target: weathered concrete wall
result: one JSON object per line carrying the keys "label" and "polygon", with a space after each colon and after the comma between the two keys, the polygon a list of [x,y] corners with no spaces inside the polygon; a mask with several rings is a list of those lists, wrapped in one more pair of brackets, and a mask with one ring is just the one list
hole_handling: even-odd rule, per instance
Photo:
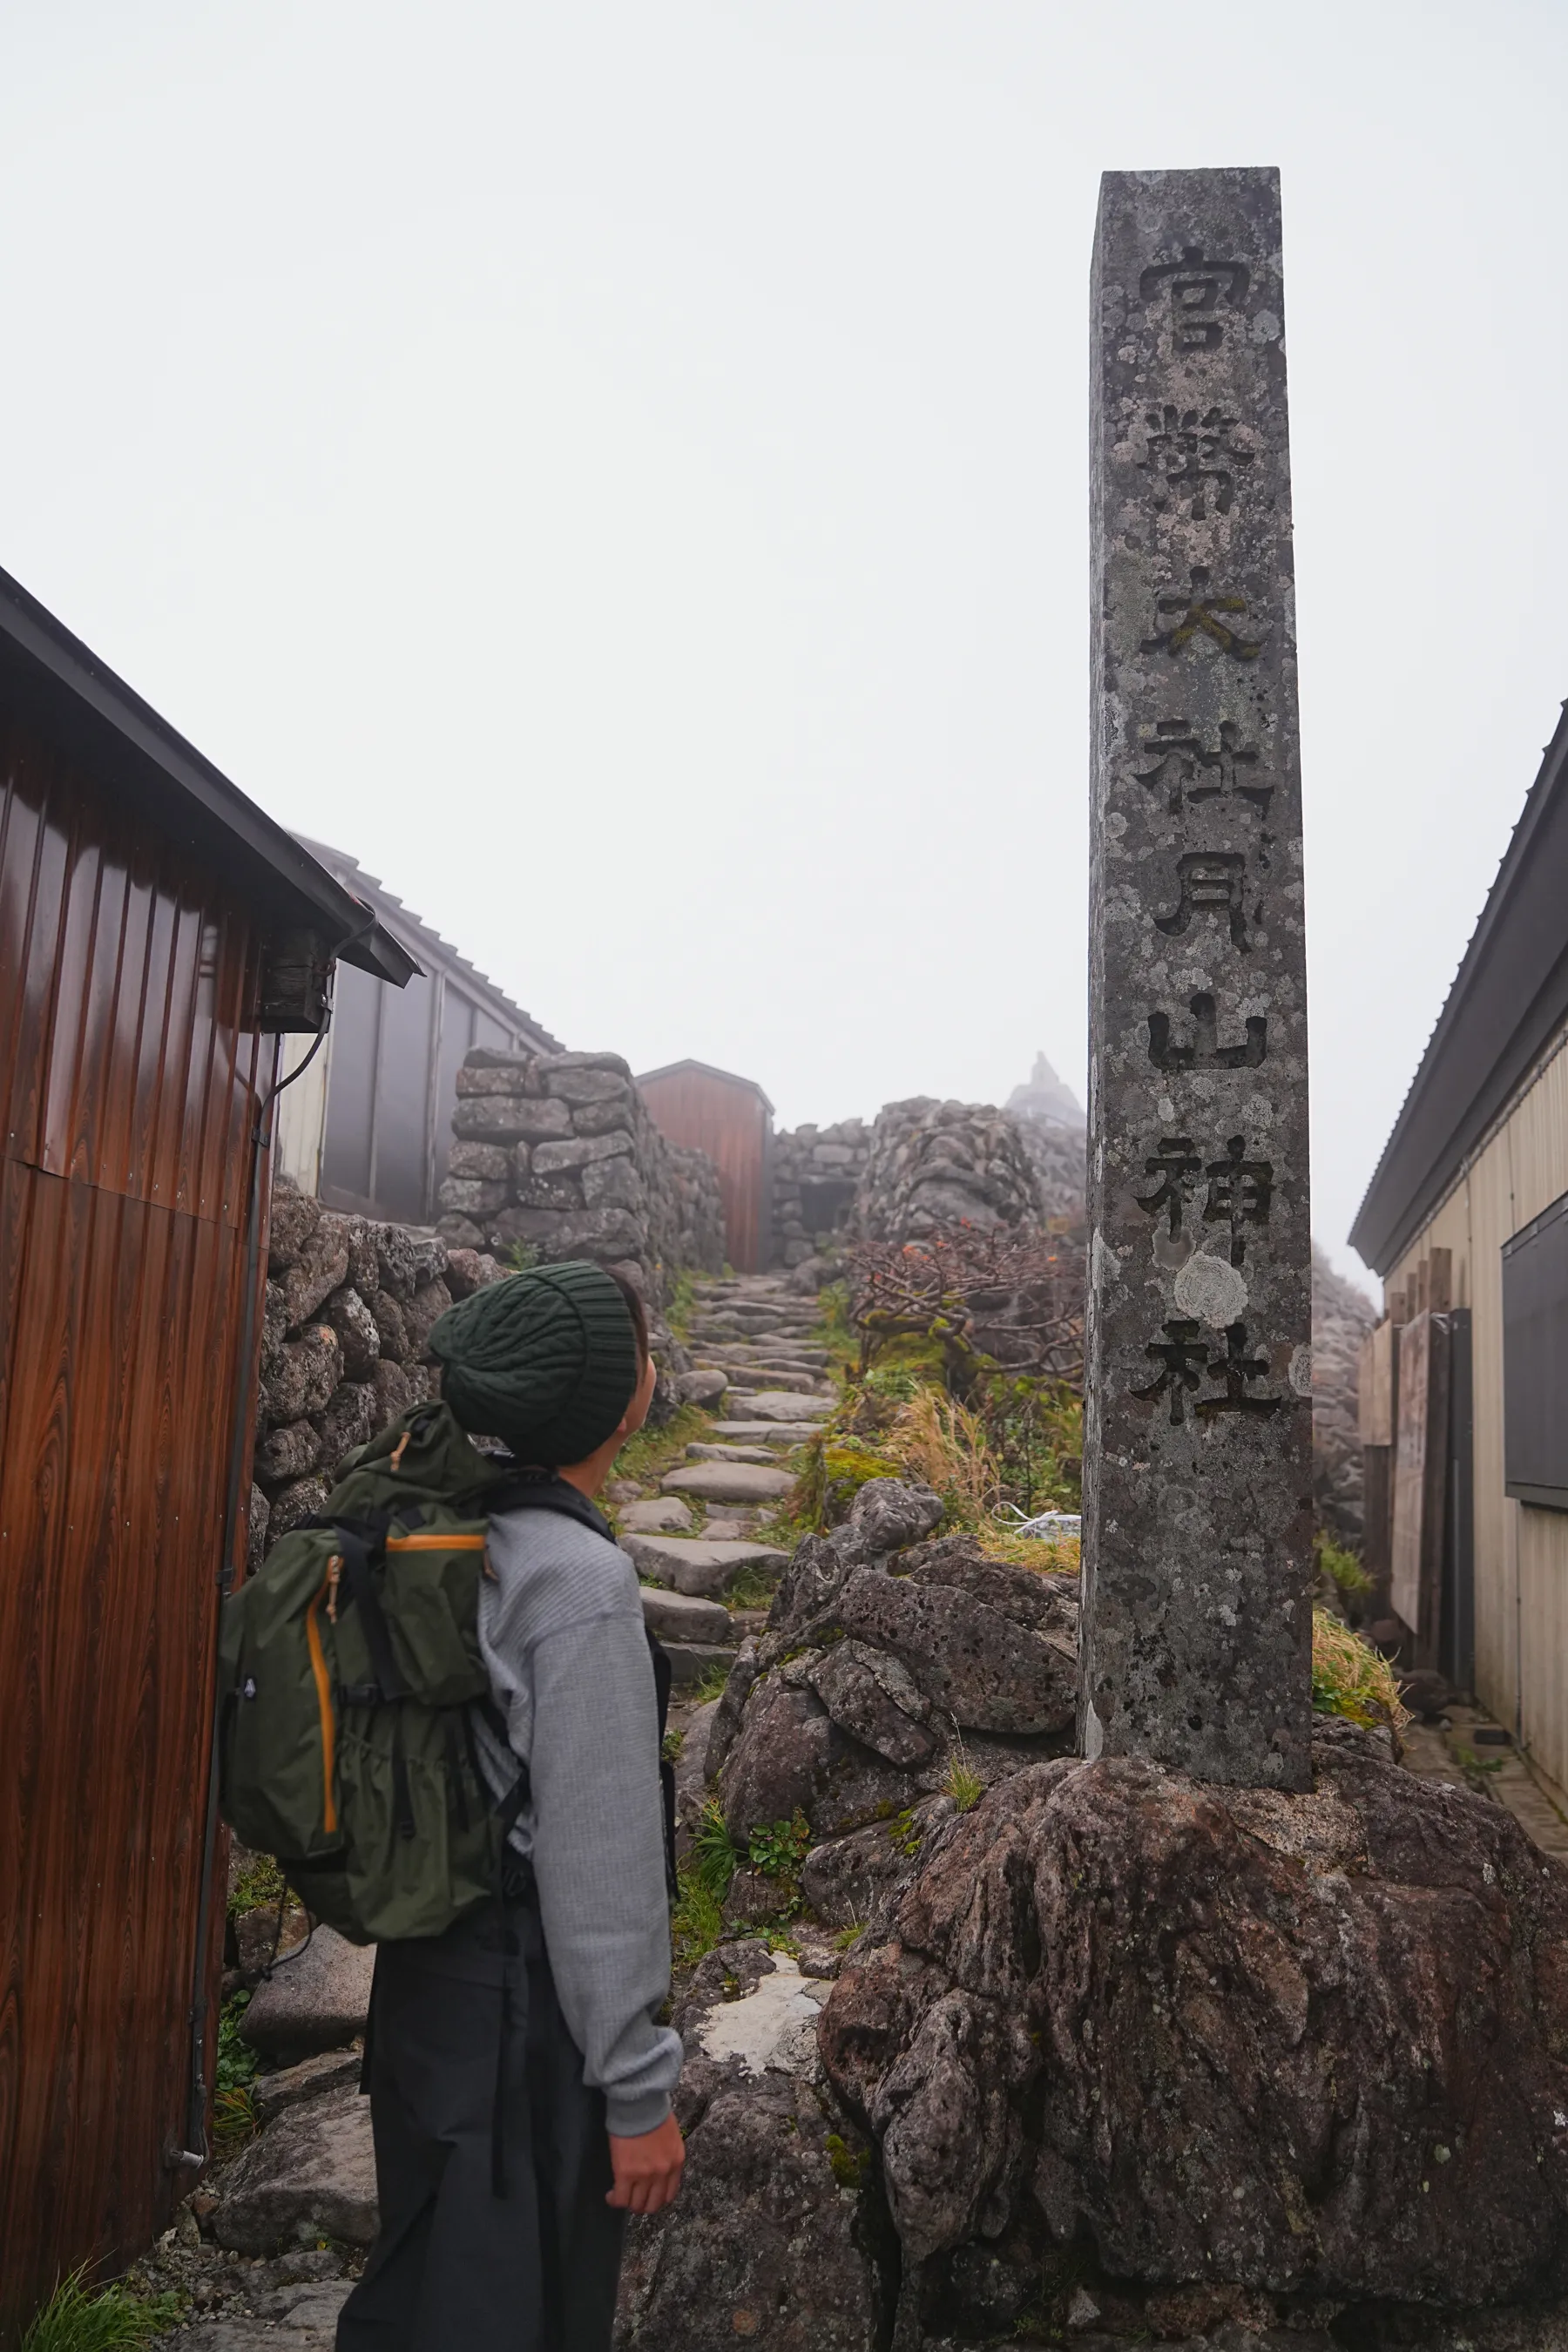
{"label": "weathered concrete wall", "polygon": [[1142,1754],[1209,1780],[1304,1788],[1309,1773],[1311,1468],[1308,1084],[1300,783],[1279,182],[1273,171],[1108,173],[1097,226],[1092,309],[1093,699],[1091,859],[1090,1275],[1085,1495],[1085,1748],[1090,1754]]}
{"label": "weathered concrete wall", "polygon": [[662,1301],[668,1277],[683,1266],[717,1273],[724,1264],[724,1225],[717,1177],[706,1154],[671,1145],[656,1126],[623,1058],[608,1054],[513,1055],[476,1048],[459,1069],[449,1172],[442,1186],[440,1232],[452,1244],[488,1249],[505,1261],[520,1241],[533,1245],[542,1262],[582,1256],[633,1268],[647,1297]]}

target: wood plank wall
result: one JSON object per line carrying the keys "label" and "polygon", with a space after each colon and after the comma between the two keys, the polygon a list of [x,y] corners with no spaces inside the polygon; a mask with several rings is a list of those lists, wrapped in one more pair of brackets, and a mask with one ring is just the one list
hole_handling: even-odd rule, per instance
{"label": "wood plank wall", "polygon": [[59,2275],[80,2262],[110,2268],[148,2244],[191,2177],[170,2173],[164,2154],[185,2138],[190,2002],[206,1793],[216,1615],[237,1381],[255,1379],[237,1360],[255,1090],[276,1049],[243,1026],[255,995],[256,941],[248,917],[216,878],[136,823],[134,793],[90,779],[3,703],[0,707],[0,2343],[9,2343]]}
{"label": "wood plank wall", "polygon": [[771,1202],[768,1197],[768,1151],[772,1121],[762,1097],[748,1081],[699,1069],[679,1069],[637,1082],[656,1125],[671,1143],[704,1150],[715,1164],[725,1216],[727,1258],[737,1272],[765,1271],[771,1237]]}

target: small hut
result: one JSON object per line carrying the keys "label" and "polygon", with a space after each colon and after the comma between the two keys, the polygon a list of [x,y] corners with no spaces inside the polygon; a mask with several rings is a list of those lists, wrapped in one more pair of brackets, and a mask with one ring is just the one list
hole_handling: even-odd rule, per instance
{"label": "small hut", "polygon": [[730,1262],[738,1272],[759,1272],[766,1266],[771,1237],[771,1206],[773,1105],[755,1081],[689,1058],[640,1076],[637,1082],[657,1126],[671,1143],[705,1151],[717,1170],[724,1212]]}
{"label": "small hut", "polygon": [[216,1623],[221,1592],[243,1555],[268,1210],[271,1102],[284,1035],[325,1032],[336,962],[401,987],[418,968],[365,908],[3,572],[0,575],[0,2341],[11,2341],[59,2277],[79,2263],[110,2267],[149,2244],[194,2177],[212,2086],[224,1901],[212,1761]]}

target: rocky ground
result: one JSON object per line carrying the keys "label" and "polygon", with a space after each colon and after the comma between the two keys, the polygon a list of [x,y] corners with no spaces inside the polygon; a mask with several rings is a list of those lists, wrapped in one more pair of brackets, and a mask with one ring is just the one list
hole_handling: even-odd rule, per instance
{"label": "rocky ground", "polygon": [[[678,1654],[681,1843],[720,1820],[736,1856],[713,1946],[678,1975],[673,2011],[689,2053],[679,2108],[690,2155],[678,2207],[629,2233],[618,2352],[715,2352],[740,2338],[784,2352],[952,2352],[986,2344],[1359,2352],[1420,2343],[1442,2352],[1558,2352],[1568,2337],[1568,1875],[1554,1859],[1568,1833],[1549,1804],[1534,1829],[1481,1719],[1434,1691],[1399,1769],[1391,1738],[1321,1724],[1310,1796],[1213,1790],[1137,1763],[1088,1764],[1069,1753],[1076,1675],[1076,1585],[1001,1562],[942,1529],[935,1495],[886,1479],[862,1488],[848,1523],[785,1554],[762,1526],[791,1482],[784,1457],[833,1402],[812,1306],[775,1276],[705,1284],[688,1342],[718,1416],[705,1436],[613,1498],[653,1622]],[[268,2063],[254,2092],[259,2131],[209,2174],[142,2274],[191,2298],[175,2341],[197,2352],[322,2351],[375,2222],[368,2112],[355,2087],[369,1958],[320,1930],[254,1996],[246,2029]]]}

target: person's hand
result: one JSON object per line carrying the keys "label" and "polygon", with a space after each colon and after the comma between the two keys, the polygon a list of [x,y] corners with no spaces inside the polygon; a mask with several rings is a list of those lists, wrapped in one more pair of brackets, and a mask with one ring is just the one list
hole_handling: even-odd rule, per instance
{"label": "person's hand", "polygon": [[647,2215],[656,2214],[673,2200],[679,2188],[685,2158],[683,2137],[672,2115],[653,2131],[632,2137],[608,2134],[615,2183],[605,2200],[611,2207]]}

